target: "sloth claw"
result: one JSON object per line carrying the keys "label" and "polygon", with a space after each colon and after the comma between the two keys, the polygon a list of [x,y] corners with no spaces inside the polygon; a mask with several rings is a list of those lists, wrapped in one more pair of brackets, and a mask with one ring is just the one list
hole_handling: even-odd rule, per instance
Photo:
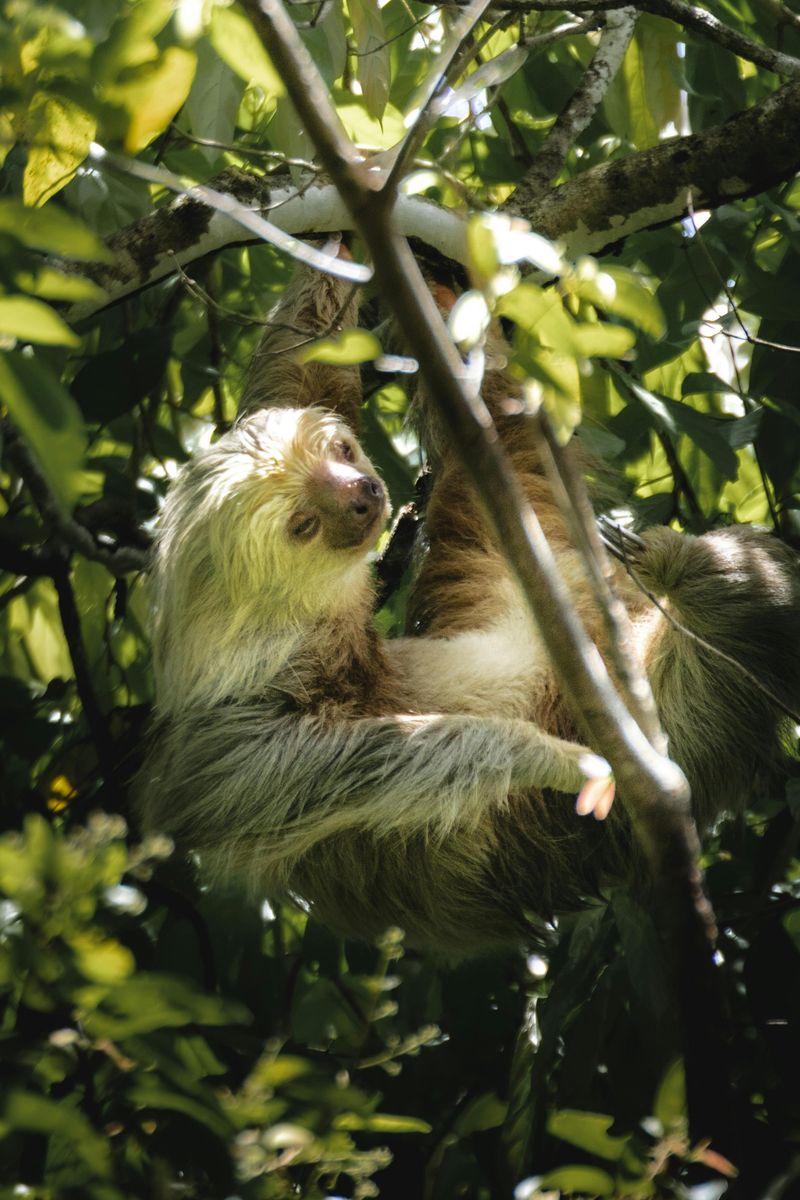
{"label": "sloth claw", "polygon": [[610,812],[615,796],[615,781],[612,774],[608,773],[601,777],[593,777],[588,779],[579,792],[575,806],[577,814],[581,816],[592,814],[596,820],[604,820]]}
{"label": "sloth claw", "polygon": [[597,520],[597,526],[600,538],[608,552],[624,564],[635,564],[647,549],[647,544],[645,540],[631,530],[605,516],[600,516]]}

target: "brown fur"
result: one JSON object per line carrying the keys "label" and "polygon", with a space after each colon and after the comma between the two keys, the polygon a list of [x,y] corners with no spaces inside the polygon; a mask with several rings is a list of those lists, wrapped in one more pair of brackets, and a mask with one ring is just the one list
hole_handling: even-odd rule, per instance
{"label": "brown fur", "polygon": [[[386,642],[373,629],[365,544],[336,549],[321,533],[306,546],[294,545],[284,529],[310,502],[309,480],[332,463],[350,488],[351,476],[330,457],[348,430],[314,409],[275,414],[274,405],[326,404],[354,426],[358,384],[354,372],[299,365],[285,351],[286,333],[269,328],[254,362],[239,426],[186,469],[168,499],[155,560],[155,650],[161,730],[141,780],[143,822],[199,850],[210,870],[241,879],[265,895],[302,897],[321,920],[351,937],[374,938],[389,924],[403,926],[411,943],[455,956],[530,937],[541,920],[582,906],[607,887],[630,878],[637,862],[623,796],[603,823],[577,817],[573,805],[586,769],[573,724],[520,595],[491,539],[460,467],[442,439],[427,517],[429,548],[409,601],[415,636]],[[786,703],[800,695],[800,589],[793,559],[775,540],[746,528],[695,539],[656,529],[639,567],[649,586],[668,598],[683,621],[763,677]],[[688,772],[702,824],[750,788],[757,769],[780,769],[787,721],[730,667],[665,623],[624,580],[638,642],[676,758]],[[488,376],[484,394],[582,616],[595,636],[600,632],[590,590],[518,419],[506,413],[516,385],[501,371]],[[324,332],[337,312],[353,321],[343,285],[299,270],[277,313],[278,320]],[[372,479],[372,467],[354,442],[352,470]]]}

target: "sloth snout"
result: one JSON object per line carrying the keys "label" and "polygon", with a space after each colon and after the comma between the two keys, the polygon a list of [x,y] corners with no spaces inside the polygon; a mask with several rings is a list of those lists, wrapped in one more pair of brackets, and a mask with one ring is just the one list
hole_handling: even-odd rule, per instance
{"label": "sloth snout", "polygon": [[371,519],[382,508],[385,498],[383,485],[377,478],[367,475],[362,475],[348,486],[351,492],[350,501],[350,506],[356,515]]}
{"label": "sloth snout", "polygon": [[347,464],[326,463],[324,469],[316,473],[310,489],[310,497],[321,517],[325,541],[333,548],[348,548],[361,545],[377,528],[378,522],[386,515],[386,497],[383,485],[377,477],[362,472]]}

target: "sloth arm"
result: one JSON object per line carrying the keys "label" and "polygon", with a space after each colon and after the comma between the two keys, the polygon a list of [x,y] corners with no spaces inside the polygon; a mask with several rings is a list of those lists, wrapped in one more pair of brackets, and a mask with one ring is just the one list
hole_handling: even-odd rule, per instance
{"label": "sloth arm", "polygon": [[349,829],[384,834],[391,832],[443,834],[456,826],[479,826],[489,808],[503,806],[510,792],[546,788],[577,794],[587,780],[608,774],[608,765],[581,746],[552,737],[525,720],[435,714],[336,719],[297,714],[269,717],[259,705],[232,704],[203,714],[194,713],[170,722],[142,792],[146,824],[199,846],[266,837],[279,855],[299,855],[322,839]]}

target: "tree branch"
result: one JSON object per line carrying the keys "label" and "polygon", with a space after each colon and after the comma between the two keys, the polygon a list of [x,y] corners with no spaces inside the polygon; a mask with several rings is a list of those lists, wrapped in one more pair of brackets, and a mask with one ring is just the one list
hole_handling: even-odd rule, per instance
{"label": "tree branch", "polygon": [[597,254],[634,233],[675,221],[693,209],[712,208],[762,192],[795,174],[800,167],[800,84],[791,82],[760,103],[701,133],[672,139],[657,146],[588,170],[518,211],[542,235],[563,241],[572,257],[584,253]]}
{"label": "tree branch", "polygon": [[560,172],[570,149],[592,120],[610,85],[621,65],[633,35],[637,18],[637,11],[633,6],[609,12],[601,38],[591,62],[583,74],[581,82],[549,131],[531,167],[520,182],[514,196],[514,207],[522,212],[536,201]]}
{"label": "tree branch", "polygon": [[[795,57],[764,46],[728,27],[707,11],[679,0],[641,0],[636,6],[639,11],[646,11],[673,21],[715,42],[735,55],[788,79],[800,79],[800,61]],[[493,0],[492,7],[500,11],[512,11],[521,13],[536,12],[568,11],[572,13],[604,11],[626,7],[628,0],[529,0]]]}
{"label": "tree branch", "polygon": [[365,186],[360,171],[354,168],[324,84],[279,0],[243,0],[243,5],[259,33],[332,180],[338,185],[373,259],[377,281],[411,349],[420,362],[428,394],[434,397],[454,446],[483,503],[496,542],[516,576],[535,617],[560,683],[592,745],[612,762],[655,879],[660,899],[658,906],[675,988],[681,999],[689,1065],[690,1110],[696,1133],[726,1132],[727,1099],[725,1062],[719,1044],[718,977],[711,956],[715,927],[713,915],[702,890],[696,831],[690,817],[688,788],[679,768],[656,752],[619,699],[603,663],[576,616],[538,521],[525,500],[483,403],[464,389],[465,370],[406,242],[396,235],[384,197]]}
{"label": "tree branch", "polygon": [[[633,233],[682,218],[693,208],[711,208],[761,192],[793,176],[800,167],[800,83],[788,84],[757,105],[700,134],[672,139],[656,147],[592,168],[535,200],[515,207],[542,234],[563,243],[568,254],[599,253]],[[178,268],[231,245],[258,240],[232,219],[185,195],[174,205],[160,209],[108,239],[115,265],[93,267],[89,273],[106,292],[106,298],[73,305],[65,315],[74,323],[174,274]],[[301,194],[291,185],[276,187],[271,177],[262,178],[231,168],[212,180],[214,191],[226,191],[251,209],[270,209],[271,223],[291,233],[318,233],[354,229],[354,219],[333,185],[310,186]],[[455,262],[466,261],[466,227],[461,214],[423,199],[400,195],[392,214],[397,233],[421,240]]]}
{"label": "tree branch", "polygon": [[[25,442],[7,422],[3,428],[3,437],[9,461],[24,481],[44,522],[68,549],[75,550],[88,559],[99,562],[114,576],[121,576],[133,571],[142,571],[146,559],[143,551],[130,547],[107,550],[99,545],[87,529],[65,512],[52,492],[38,464]],[[52,569],[36,570],[25,567],[18,573],[39,574],[52,574]],[[4,549],[2,555],[3,561],[10,561]],[[47,560],[52,568],[57,559]]]}

